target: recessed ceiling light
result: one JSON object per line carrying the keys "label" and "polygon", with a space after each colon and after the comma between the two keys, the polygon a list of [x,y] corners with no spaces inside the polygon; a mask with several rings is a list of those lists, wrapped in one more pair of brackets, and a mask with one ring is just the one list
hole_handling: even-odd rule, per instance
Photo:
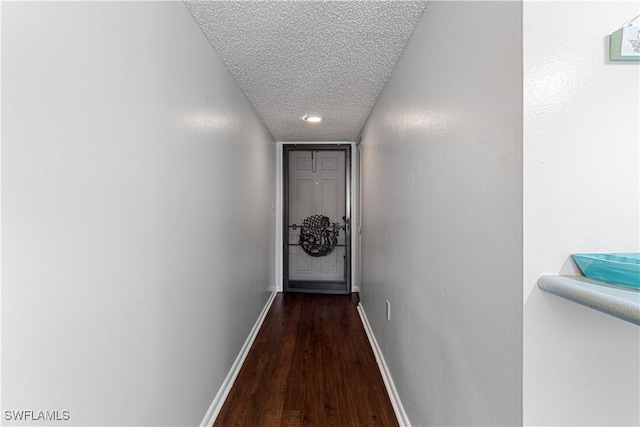
{"label": "recessed ceiling light", "polygon": [[322,117],[321,116],[313,115],[308,115],[308,114],[302,117],[303,120],[310,123],[317,123],[322,121]]}

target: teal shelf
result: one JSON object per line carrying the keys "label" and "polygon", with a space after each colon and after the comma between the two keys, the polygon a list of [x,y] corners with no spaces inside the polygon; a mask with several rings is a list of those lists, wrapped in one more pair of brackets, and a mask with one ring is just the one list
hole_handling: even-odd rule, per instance
{"label": "teal shelf", "polygon": [[593,254],[573,254],[572,257],[584,275],[589,278],[615,285],[622,286],[634,289],[640,289],[640,253],[597,253]]}

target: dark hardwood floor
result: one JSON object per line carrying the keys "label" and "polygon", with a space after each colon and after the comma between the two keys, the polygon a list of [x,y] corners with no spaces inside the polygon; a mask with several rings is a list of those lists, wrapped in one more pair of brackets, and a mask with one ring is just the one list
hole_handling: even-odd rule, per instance
{"label": "dark hardwood floor", "polygon": [[301,293],[280,293],[276,297],[214,426],[299,426],[304,425],[327,426],[399,426],[372,351],[356,309],[357,296],[307,294]]}

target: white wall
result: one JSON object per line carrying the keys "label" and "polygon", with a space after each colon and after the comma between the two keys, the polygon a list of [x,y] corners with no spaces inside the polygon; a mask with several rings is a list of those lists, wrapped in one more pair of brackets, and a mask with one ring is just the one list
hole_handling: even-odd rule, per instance
{"label": "white wall", "polygon": [[[522,309],[521,174],[522,127],[521,4],[514,2],[451,2],[430,2],[365,127],[362,141],[363,265],[362,302],[412,425],[516,425],[521,423]],[[385,319],[385,299],[391,301],[391,322]]]}
{"label": "white wall", "polygon": [[5,410],[69,410],[69,425],[197,425],[201,421],[275,284],[273,277],[275,143],[181,2],[4,2],[2,20],[2,238],[2,415]]}
{"label": "white wall", "polygon": [[640,425],[640,327],[540,291],[535,284],[542,274],[578,274],[569,256],[577,252],[639,252],[640,237],[640,106],[640,63],[608,63],[608,35],[640,13],[640,5],[635,1],[541,2],[524,3],[524,255],[524,424],[532,425]]}

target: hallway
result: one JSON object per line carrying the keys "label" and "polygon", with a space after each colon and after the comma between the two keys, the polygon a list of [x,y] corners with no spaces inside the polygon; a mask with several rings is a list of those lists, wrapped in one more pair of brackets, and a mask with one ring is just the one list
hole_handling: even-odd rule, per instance
{"label": "hallway", "polygon": [[356,309],[359,296],[327,295],[300,293],[278,293],[220,413],[214,426],[297,426],[304,425],[327,426],[380,426],[391,427],[398,424],[372,351]]}
{"label": "hallway", "polygon": [[[266,346],[245,367],[249,388],[240,379],[229,397],[245,402],[225,409],[221,420],[327,423],[341,417],[390,424],[381,393],[368,394],[383,377],[400,426],[640,425],[640,336],[637,326],[543,292],[536,284],[542,274],[578,275],[571,253],[637,252],[640,239],[640,98],[640,62],[610,62],[607,53],[609,36],[640,12],[637,1],[253,1],[1,1],[1,215],[2,425],[26,425],[15,415],[46,410],[70,415],[64,426],[212,426],[274,296],[285,289],[285,147],[290,146],[348,144],[352,152],[346,202],[352,250],[344,269],[359,300],[358,310],[381,369],[375,368],[351,300],[311,306],[311,295],[281,295],[273,309],[284,316],[266,326],[258,344]],[[333,186],[312,178],[317,157],[301,159],[299,189],[318,185],[322,191],[299,192],[330,199]],[[309,198],[309,211],[295,221],[322,214]],[[320,328],[326,315],[335,317],[338,328]],[[261,403],[276,411],[261,414]]]}

